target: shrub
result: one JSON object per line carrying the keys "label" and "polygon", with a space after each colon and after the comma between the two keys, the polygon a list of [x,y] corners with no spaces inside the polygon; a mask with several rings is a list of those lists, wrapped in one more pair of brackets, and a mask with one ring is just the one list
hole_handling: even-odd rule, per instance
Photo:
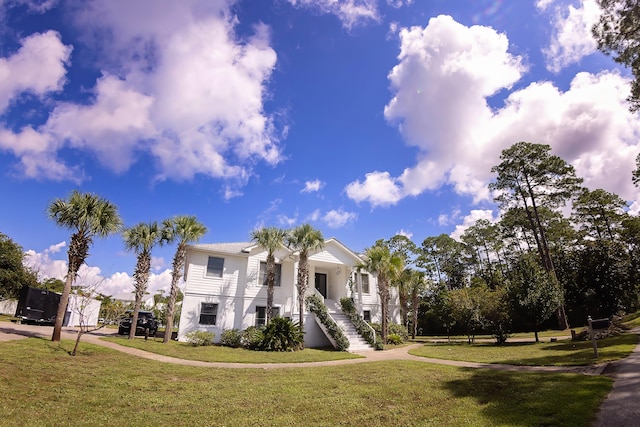
{"label": "shrub", "polygon": [[399,336],[402,341],[403,342],[409,339],[407,328],[406,329],[405,325],[399,324],[389,324],[388,329],[389,334],[394,334]]}
{"label": "shrub", "polygon": [[383,350],[383,345],[380,339],[380,335],[374,335],[368,325],[361,316],[357,312],[353,300],[350,298],[340,298],[340,305],[343,312],[350,319],[360,336],[364,339],[377,350]]}
{"label": "shrub", "polygon": [[207,346],[212,345],[216,335],[212,332],[201,331],[195,330],[197,331],[192,331],[186,334],[186,338],[187,342],[194,346]]}
{"label": "shrub", "polygon": [[301,330],[298,324],[288,319],[281,317],[274,317],[267,325],[263,332],[263,339],[261,349],[268,351],[293,351],[301,349],[304,341],[304,334]]}
{"label": "shrub", "polygon": [[387,336],[387,343],[390,344],[397,345],[402,343],[403,341],[400,335],[393,333],[392,333]]}
{"label": "shrub", "polygon": [[[408,338],[408,333],[404,325],[398,324],[391,324],[391,322],[388,326],[388,335],[392,334],[397,335],[401,338],[402,342],[406,341]],[[377,334],[381,335],[381,325],[377,323],[372,323],[371,326],[373,327]]]}
{"label": "shrub", "polygon": [[330,316],[324,303],[318,295],[311,295],[306,298],[305,302],[308,310],[314,314],[330,334],[335,342],[338,349],[345,352],[349,347],[350,343],[342,330]]}
{"label": "shrub", "polygon": [[239,330],[235,329],[226,329],[221,333],[220,340],[220,345],[226,346],[234,348],[238,348],[242,345],[241,340],[242,336]]}
{"label": "shrub", "polygon": [[263,327],[250,326],[242,332],[241,337],[241,344],[243,348],[254,350],[258,350],[262,347],[263,337]]}

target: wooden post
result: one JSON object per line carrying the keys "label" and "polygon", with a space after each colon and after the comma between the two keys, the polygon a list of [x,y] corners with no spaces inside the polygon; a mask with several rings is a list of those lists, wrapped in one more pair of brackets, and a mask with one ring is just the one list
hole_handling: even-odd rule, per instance
{"label": "wooden post", "polygon": [[588,316],[588,329],[591,336],[592,343],[593,343],[594,356],[597,360],[598,356],[597,341],[596,342],[594,330],[592,324],[592,320],[591,316]]}

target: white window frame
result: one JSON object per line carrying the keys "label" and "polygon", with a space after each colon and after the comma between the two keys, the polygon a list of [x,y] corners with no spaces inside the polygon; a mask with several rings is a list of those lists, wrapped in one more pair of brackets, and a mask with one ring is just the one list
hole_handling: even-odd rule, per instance
{"label": "white window frame", "polygon": [[[200,308],[199,323],[201,325],[215,326],[217,323],[217,319],[218,309],[219,303],[201,302]],[[211,323],[207,322],[203,323],[203,316],[213,316],[213,322]]]}
{"label": "white window frame", "polygon": [[[221,257],[212,256],[208,256],[206,268],[205,273],[206,277],[214,277],[221,278],[223,277],[224,267],[224,263],[225,259]],[[212,267],[212,272],[210,272],[210,268],[211,260],[221,260],[221,263],[219,273],[213,270],[213,268]],[[214,267],[216,266],[211,266]]]}
{"label": "white window frame", "polygon": [[[254,326],[258,327],[262,326],[266,326],[266,306],[256,306],[255,313]],[[273,306],[272,309],[272,318],[280,316],[280,306]],[[262,309],[264,313],[264,317],[258,317],[258,314],[260,309]],[[259,325],[259,320],[261,320],[260,324]]]}
{"label": "white window frame", "polygon": [[[370,287],[369,274],[363,273],[359,276],[361,276],[361,285],[362,293],[365,294],[370,294]],[[366,283],[366,291],[365,288],[365,281]],[[365,279],[366,277],[366,281]]]}
{"label": "white window frame", "polygon": [[[258,284],[261,286],[267,286],[267,272],[266,261],[260,261],[259,267],[259,271]],[[275,280],[274,287],[281,287],[282,265],[281,263],[275,263]],[[263,264],[264,266],[264,272],[263,269]]]}

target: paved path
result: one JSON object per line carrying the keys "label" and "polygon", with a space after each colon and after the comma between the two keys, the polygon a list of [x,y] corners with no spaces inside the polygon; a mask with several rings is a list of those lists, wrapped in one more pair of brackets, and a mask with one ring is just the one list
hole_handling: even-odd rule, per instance
{"label": "paved path", "polygon": [[[181,359],[162,355],[101,340],[101,336],[115,335],[115,330],[105,328],[83,336],[82,341],[106,347],[138,357],[167,363],[191,366],[225,368],[238,368],[247,369],[251,368],[264,369],[293,368],[342,365],[393,360],[410,360],[420,362],[462,367],[512,371],[549,372],[579,373],[589,375],[600,375],[606,365],[583,366],[573,367],[536,366],[520,366],[469,362],[427,358],[408,354],[409,349],[420,347],[424,344],[415,344],[390,350],[357,352],[363,358],[317,362],[287,363],[259,363],[255,364],[241,363],[207,362]],[[3,321],[0,325],[0,341],[33,336],[48,338],[52,335],[52,327],[16,324]],[[68,339],[75,339],[77,331],[73,328],[63,328],[62,337]]]}
{"label": "paved path", "polygon": [[[603,404],[600,409],[597,420],[594,424],[595,427],[635,427],[640,426],[640,344],[638,344],[630,356],[624,359],[610,363],[605,373],[611,374],[615,380],[612,390]],[[640,327],[631,330],[635,333],[640,334]]]}

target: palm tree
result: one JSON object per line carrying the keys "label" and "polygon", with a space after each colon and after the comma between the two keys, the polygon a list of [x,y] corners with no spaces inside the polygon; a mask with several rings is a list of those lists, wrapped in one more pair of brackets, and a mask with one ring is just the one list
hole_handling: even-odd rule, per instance
{"label": "palm tree", "polygon": [[196,216],[176,216],[176,217],[163,221],[163,238],[166,242],[171,243],[178,241],[178,245],[173,260],[172,269],[172,280],[170,294],[166,314],[166,328],[163,342],[167,343],[171,336],[174,319],[174,314],[176,301],[179,290],[178,284],[182,278],[186,257],[186,253],[187,245],[198,240],[207,232],[207,228],[197,220]]}
{"label": "palm tree", "polygon": [[267,297],[266,320],[267,324],[271,320],[273,303],[273,297],[275,282],[275,251],[284,244],[284,240],[287,234],[285,230],[274,227],[269,227],[252,231],[250,236],[252,240],[267,251],[266,268],[267,266]]}
{"label": "palm tree", "polygon": [[382,342],[386,343],[388,324],[388,306],[390,298],[390,291],[389,287],[390,283],[396,279],[402,270],[403,266],[401,257],[395,254],[391,254],[390,249],[381,242],[365,250],[365,261],[359,267],[377,275],[377,284],[381,307],[381,334]]}
{"label": "palm tree", "polygon": [[66,279],[58,309],[52,337],[52,341],[59,342],[62,329],[62,325],[72,286],[77,276],[78,270],[84,263],[89,254],[89,248],[93,242],[94,237],[106,237],[111,234],[118,232],[122,224],[121,219],[117,211],[117,206],[105,199],[90,193],[81,193],[75,190],[65,199],[56,198],[47,208],[48,215],[58,226],[72,231],[68,253],[68,267]]}
{"label": "palm tree", "polygon": [[129,339],[134,339],[137,326],[138,315],[141,305],[143,297],[147,289],[151,266],[151,254],[152,248],[161,243],[162,235],[162,230],[156,221],[149,223],[140,223],[124,230],[123,237],[126,249],[130,251],[133,250],[137,256],[137,261],[133,276],[135,281],[135,302],[133,316],[129,335]]}
{"label": "palm tree", "polygon": [[420,298],[426,288],[427,284],[425,280],[425,272],[413,269],[409,269],[408,278],[408,283],[409,305],[412,315],[412,328],[411,335],[414,340],[417,333],[417,322]]}
{"label": "palm tree", "polygon": [[322,233],[308,224],[304,224],[295,228],[288,233],[286,237],[287,246],[294,251],[299,251],[299,260],[297,280],[297,288],[299,308],[299,328],[304,331],[304,304],[305,294],[307,290],[309,277],[309,267],[308,262],[309,252],[317,250],[322,248],[324,244],[324,239]]}

